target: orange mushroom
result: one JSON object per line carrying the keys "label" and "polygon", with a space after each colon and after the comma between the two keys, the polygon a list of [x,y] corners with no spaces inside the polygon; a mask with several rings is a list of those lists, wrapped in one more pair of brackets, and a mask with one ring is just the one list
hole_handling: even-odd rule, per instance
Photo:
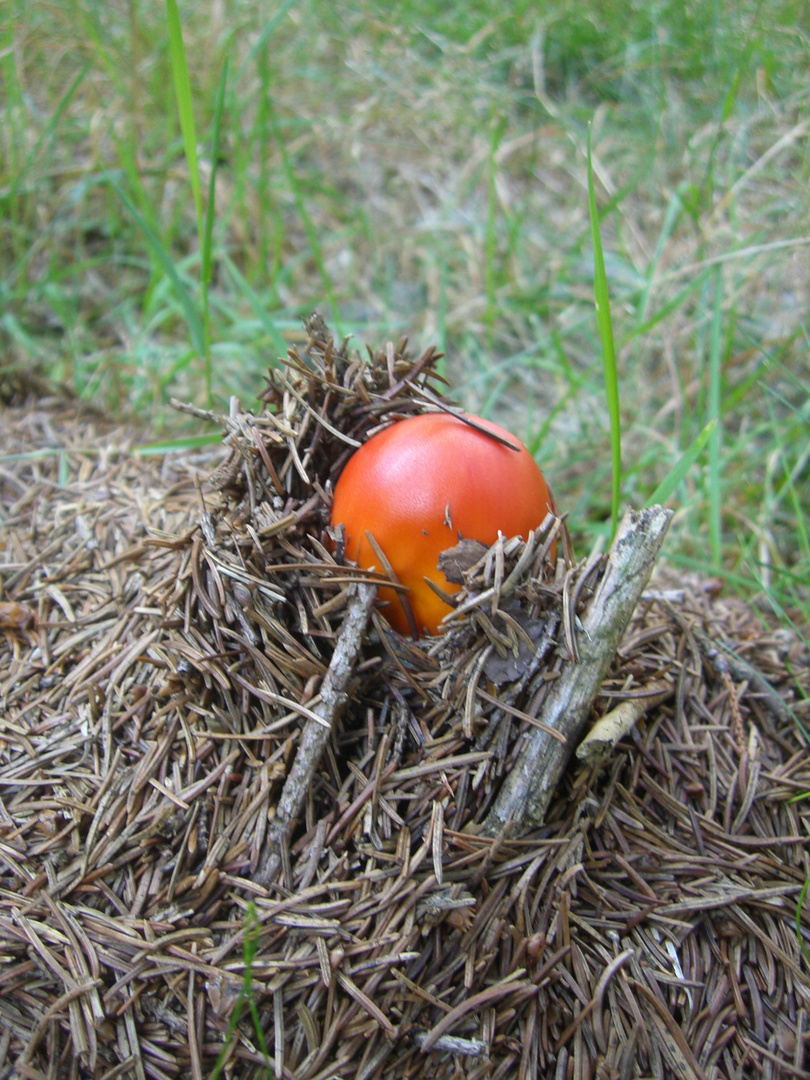
{"label": "orange mushroom", "polygon": [[527,537],[553,509],[553,500],[542,473],[526,447],[504,429],[487,420],[470,416],[471,423],[446,413],[428,413],[399,421],[371,437],[348,461],[335,486],[331,518],[332,526],[344,525],[346,556],[364,569],[384,570],[366,534],[370,532],[401,584],[408,588],[406,600],[416,625],[409,623],[406,607],[397,590],[382,586],[379,591],[385,617],[398,632],[437,633],[442,619],[451,609],[425,581],[432,580],[448,594],[459,590],[436,565],[440,554],[463,539],[478,540],[489,547],[499,535]]}

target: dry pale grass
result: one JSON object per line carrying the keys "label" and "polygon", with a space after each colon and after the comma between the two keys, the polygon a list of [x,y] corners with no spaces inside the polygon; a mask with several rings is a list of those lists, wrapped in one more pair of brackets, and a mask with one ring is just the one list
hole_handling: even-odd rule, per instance
{"label": "dry pale grass", "polygon": [[[230,1038],[227,1025],[249,977],[274,1075],[291,1078],[706,1077],[805,1077],[810,980],[796,928],[797,901],[808,874],[806,794],[810,775],[796,686],[810,684],[807,657],[796,643],[709,582],[657,582],[640,604],[598,698],[595,715],[654,692],[659,700],[601,767],[572,766],[540,830],[520,838],[475,835],[568,648],[566,606],[587,604],[589,589],[574,567],[550,584],[536,560],[527,558],[515,593],[481,607],[438,644],[398,640],[377,623],[356,663],[349,700],[316,770],[275,879],[261,872],[276,810],[306,725],[318,713],[321,689],[357,574],[337,561],[324,533],[330,482],[349,446],[389,414],[423,408],[433,359],[384,348],[369,368],[326,341],[317,322],[299,358],[267,386],[264,412],[223,417],[225,456],[141,458],[131,452],[134,435],[50,400],[6,410],[2,427],[2,665],[0,669],[0,1075],[208,1078],[224,1045],[226,1076],[268,1076],[257,1033],[245,1017]],[[492,562],[504,582],[523,550],[501,549]],[[544,627],[531,661],[521,653],[522,626]]]}

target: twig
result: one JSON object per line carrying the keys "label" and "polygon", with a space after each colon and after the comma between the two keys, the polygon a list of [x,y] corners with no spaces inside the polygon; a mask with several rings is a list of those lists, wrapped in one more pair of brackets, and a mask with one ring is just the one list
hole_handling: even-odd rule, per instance
{"label": "twig", "polygon": [[485,836],[520,835],[542,824],[547,808],[569,759],[582,735],[597,693],[644,588],[648,581],[668,528],[673,513],[659,505],[639,511],[628,510],[620,524],[609,553],[604,575],[584,617],[578,642],[579,660],[563,660],[559,676],[548,696],[538,719],[567,737],[564,745],[539,727],[530,733],[513,769],[507,778],[480,830]]}
{"label": "twig", "polygon": [[257,885],[266,886],[277,878],[294,824],[300,813],[322,755],[336,722],[348,702],[347,688],[360,654],[377,589],[363,582],[349,587],[353,592],[348,604],[347,614],[338,635],[332,659],[322,684],[319,703],[314,710],[318,718],[309,719],[304,726],[292,768],[285,782],[273,821],[268,829],[266,844],[254,878]]}

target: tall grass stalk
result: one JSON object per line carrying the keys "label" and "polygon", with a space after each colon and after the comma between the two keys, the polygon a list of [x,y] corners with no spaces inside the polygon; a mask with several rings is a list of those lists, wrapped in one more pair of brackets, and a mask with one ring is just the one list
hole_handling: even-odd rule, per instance
{"label": "tall grass stalk", "polygon": [[712,564],[716,571],[722,567],[723,549],[722,526],[722,430],[721,421],[722,399],[722,373],[723,285],[722,266],[716,266],[714,273],[713,307],[709,351],[709,382],[707,408],[707,420],[714,425],[709,441],[708,502],[709,516],[709,542]]}
{"label": "tall grass stalk", "polygon": [[228,75],[228,60],[226,56],[220,77],[215,98],[211,145],[210,175],[203,233],[201,239],[202,264],[201,273],[203,304],[203,319],[206,330],[206,361],[207,395],[211,398],[211,368],[210,360],[211,342],[209,304],[209,293],[213,271],[213,230],[216,207],[216,182],[219,159],[219,151],[222,119]]}
{"label": "tall grass stalk", "polygon": [[193,196],[199,236],[202,237],[203,227],[202,197],[197,156],[197,142],[191,89],[181,24],[176,0],[166,0],[166,9],[169,38],[171,66],[185,154],[189,168],[189,176]]}
{"label": "tall grass stalk", "polygon": [[210,177],[207,210],[204,218],[192,94],[181,22],[176,0],[166,0],[166,10],[169,38],[171,66],[185,154],[194,204],[201,258],[200,285],[202,316],[202,351],[206,400],[210,406],[213,401],[209,289],[211,280],[213,221],[215,202],[215,184],[219,145],[219,138],[227,73],[227,60],[223,67],[216,95]]}
{"label": "tall grass stalk", "polygon": [[602,246],[598,209],[596,203],[591,145],[591,127],[590,122],[588,126],[587,146],[588,197],[594,265],[594,296],[602,353],[606,399],[609,413],[612,472],[611,505],[611,533],[615,534],[618,524],[622,484],[621,425],[618,379],[609,293]]}
{"label": "tall grass stalk", "polygon": [[497,311],[496,300],[497,276],[498,272],[497,259],[497,219],[498,205],[497,182],[497,153],[503,130],[503,120],[499,119],[492,122],[487,167],[487,214],[485,240],[485,311],[484,315],[485,341],[488,350],[492,349],[494,342],[493,337]]}

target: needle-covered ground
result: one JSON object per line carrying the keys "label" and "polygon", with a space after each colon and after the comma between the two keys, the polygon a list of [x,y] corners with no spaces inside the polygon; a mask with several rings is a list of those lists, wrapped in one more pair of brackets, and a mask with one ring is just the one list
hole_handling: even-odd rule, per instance
{"label": "needle-covered ground", "polygon": [[[800,901],[807,876],[808,658],[801,641],[707,580],[677,580],[664,569],[642,598],[595,703],[593,718],[649,696],[651,706],[600,766],[571,765],[540,828],[525,836],[475,834],[577,636],[595,562],[576,563],[566,541],[556,582],[544,581],[533,551],[510,576],[526,547],[501,544],[468,581],[469,596],[491,591],[440,643],[391,637],[377,617],[357,659],[351,690],[272,879],[262,870],[280,796],[312,717],[358,573],[339,562],[326,533],[330,487],[347,434],[359,438],[386,414],[426,408],[433,358],[384,347],[369,363],[322,339],[311,322],[308,345],[268,382],[262,411],[220,417],[226,447],[198,455],[138,455],[144,432],[112,426],[88,411],[43,398],[3,413],[0,689],[0,1072],[29,1076],[210,1077],[221,1054],[225,1076],[363,1080],[542,1077],[787,1078],[807,1073],[808,919]],[[528,658],[521,638],[539,628]]]}

